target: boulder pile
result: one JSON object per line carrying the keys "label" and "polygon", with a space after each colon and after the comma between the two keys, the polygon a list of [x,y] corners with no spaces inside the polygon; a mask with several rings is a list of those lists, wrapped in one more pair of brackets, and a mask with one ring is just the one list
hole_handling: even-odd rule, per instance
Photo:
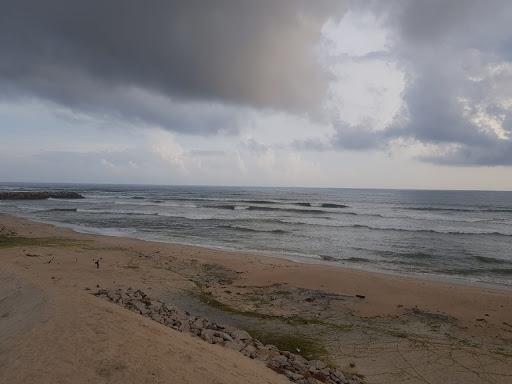
{"label": "boulder pile", "polygon": [[265,362],[268,367],[279,373],[287,376],[290,381],[299,384],[316,384],[320,383],[333,384],[357,384],[362,382],[358,377],[348,378],[339,370],[329,367],[324,363],[318,360],[308,360],[301,356],[287,351],[280,351],[275,345],[265,345],[258,340],[250,336],[246,331],[230,326],[218,324],[202,317],[194,316],[187,312],[157,300],[153,300],[141,290],[135,290],[129,288],[125,290],[119,289],[115,290],[103,289],[98,290],[94,295],[117,304],[176,330],[199,337],[211,344],[219,344],[225,347],[238,351],[247,357]]}
{"label": "boulder pile", "polygon": [[2,191],[0,194],[0,200],[42,200],[51,198],[58,199],[81,199],[85,197],[76,192],[68,191],[6,191]]}

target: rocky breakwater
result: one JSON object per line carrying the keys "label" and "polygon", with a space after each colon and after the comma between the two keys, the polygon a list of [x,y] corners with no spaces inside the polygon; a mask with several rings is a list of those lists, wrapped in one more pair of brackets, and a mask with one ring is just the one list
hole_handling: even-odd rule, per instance
{"label": "rocky breakwater", "polygon": [[246,331],[229,326],[218,324],[202,317],[194,316],[187,312],[157,300],[153,300],[141,290],[135,290],[129,288],[125,290],[117,289],[118,290],[99,289],[94,295],[117,304],[176,330],[199,337],[211,344],[218,344],[237,351],[249,358],[263,361],[270,368],[279,373],[287,376],[290,381],[300,384],[316,384],[320,383],[333,384],[351,384],[362,383],[361,379],[357,377],[347,378],[340,370],[329,367],[324,363],[318,360],[308,360],[299,355],[286,351],[282,351],[272,345],[265,345],[258,340],[250,336]]}
{"label": "rocky breakwater", "polygon": [[2,191],[0,194],[0,200],[42,200],[51,198],[58,199],[82,199],[85,197],[80,194],[76,192],[68,191]]}

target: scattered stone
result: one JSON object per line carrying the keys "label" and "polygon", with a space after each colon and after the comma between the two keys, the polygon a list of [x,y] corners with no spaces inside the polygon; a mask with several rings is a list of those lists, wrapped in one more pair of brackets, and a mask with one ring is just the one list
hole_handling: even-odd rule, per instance
{"label": "scattered stone", "polygon": [[237,351],[250,358],[265,362],[267,366],[276,372],[284,375],[292,382],[299,384],[316,384],[320,383],[333,384],[351,384],[362,383],[358,377],[346,378],[341,371],[328,367],[324,362],[317,360],[310,361],[299,355],[286,351],[280,351],[275,345],[265,345],[256,339],[251,337],[246,331],[230,326],[217,324],[205,318],[192,315],[188,312],[159,301],[153,300],[141,290],[135,290],[131,287],[125,290],[98,289],[93,295],[115,303],[173,329],[199,337],[211,344],[217,344]]}

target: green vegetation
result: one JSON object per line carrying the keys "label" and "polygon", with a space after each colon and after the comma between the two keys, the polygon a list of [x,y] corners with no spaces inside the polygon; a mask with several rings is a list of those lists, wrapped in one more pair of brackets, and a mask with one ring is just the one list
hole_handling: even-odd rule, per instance
{"label": "green vegetation", "polygon": [[351,330],[353,326],[350,324],[342,325],[326,322],[319,319],[309,319],[297,315],[287,316],[281,316],[261,313],[254,311],[248,311],[240,310],[234,307],[224,303],[216,299],[210,294],[202,292],[198,294],[193,292],[193,295],[197,296],[201,302],[224,312],[242,316],[266,320],[272,320],[277,321],[291,325],[315,325],[329,327],[344,332]]}
{"label": "green vegetation", "polygon": [[272,295],[289,296],[292,294],[290,291],[282,290],[274,290],[276,291],[272,291]]}
{"label": "green vegetation", "polygon": [[35,238],[18,236],[14,236],[0,235],[0,248],[19,247],[41,247],[64,246],[69,246],[83,244],[83,241],[72,240],[59,238],[50,237],[40,238]]}
{"label": "green vegetation", "polygon": [[215,279],[218,284],[228,285],[233,283],[237,276],[235,272],[220,265],[216,264],[202,264],[201,266],[205,274]]}
{"label": "green vegetation", "polygon": [[138,269],[140,268],[139,265],[135,264],[126,264],[128,265],[124,265],[123,268],[128,269]]}
{"label": "green vegetation", "polygon": [[231,313],[244,316],[262,319],[277,320],[285,322],[289,324],[322,324],[322,322],[318,320],[311,319],[307,319],[294,315],[289,317],[266,314],[261,313],[253,311],[243,311],[222,302],[216,299],[212,295],[202,292],[197,295],[200,301],[210,306],[228,313]]}
{"label": "green vegetation", "polygon": [[494,351],[495,353],[508,358],[512,358],[512,351],[505,350],[504,348],[500,347],[499,347]]}
{"label": "green vegetation", "polygon": [[261,330],[249,329],[248,332],[262,343],[274,345],[281,350],[299,354],[308,359],[317,359],[324,360],[328,353],[322,346],[309,337],[302,335],[293,335],[285,333],[278,333]]}

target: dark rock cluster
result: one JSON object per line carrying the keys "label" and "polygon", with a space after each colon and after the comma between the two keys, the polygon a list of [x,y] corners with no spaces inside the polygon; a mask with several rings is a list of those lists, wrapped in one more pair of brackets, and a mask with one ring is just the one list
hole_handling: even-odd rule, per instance
{"label": "dark rock cluster", "polygon": [[81,199],[85,197],[76,192],[68,191],[2,191],[0,194],[0,200],[42,200],[50,198],[61,199]]}
{"label": "dark rock cluster", "polygon": [[279,373],[287,376],[290,381],[300,384],[316,384],[320,383],[333,384],[356,384],[362,382],[358,377],[348,378],[340,371],[329,367],[324,363],[318,360],[308,360],[299,355],[285,351],[280,351],[275,345],[265,345],[249,335],[246,331],[225,325],[221,325],[202,317],[194,316],[187,312],[159,301],[153,300],[142,291],[129,288],[125,290],[115,290],[101,289],[96,292],[95,296],[108,300],[176,330],[188,333],[201,338],[211,344],[219,344],[231,349],[238,351],[247,357],[265,362],[268,367]]}

